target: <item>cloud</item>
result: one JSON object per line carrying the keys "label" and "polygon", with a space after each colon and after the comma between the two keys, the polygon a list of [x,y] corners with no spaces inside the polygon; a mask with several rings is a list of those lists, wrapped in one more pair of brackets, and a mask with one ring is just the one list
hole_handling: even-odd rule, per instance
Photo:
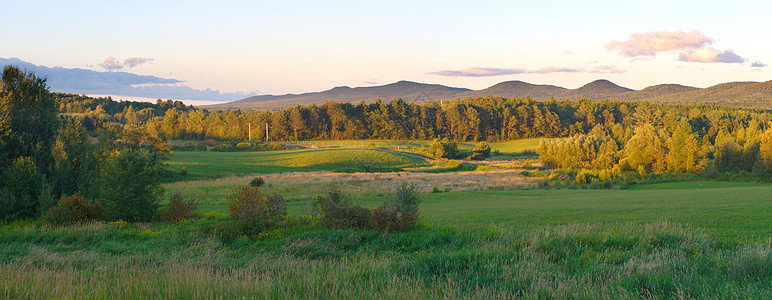
{"label": "cloud", "polygon": [[579,68],[557,67],[547,67],[534,70],[529,70],[517,68],[473,68],[461,70],[445,70],[428,73],[431,74],[445,76],[462,76],[473,77],[494,76],[514,74],[539,74],[562,73],[622,73],[626,70],[621,70],[614,66],[599,66],[589,70]]}
{"label": "cloud", "polygon": [[707,63],[741,63],[747,60],[730,49],[726,50],[719,50],[712,47],[707,47],[715,41],[698,30],[693,30],[689,32],[677,31],[657,31],[642,33],[632,33],[627,41],[612,41],[605,45],[606,50],[611,51],[618,51],[621,55],[637,59],[641,57],[652,57],[661,52],[678,52],[680,61]]}
{"label": "cloud", "polygon": [[129,68],[133,68],[140,65],[152,62],[153,60],[154,59],[150,58],[130,57],[132,58],[126,58],[124,61],[123,65],[128,67]]}
{"label": "cloud", "polygon": [[679,53],[679,60],[689,62],[693,62],[710,63],[714,62],[727,63],[742,63],[747,60],[734,53],[731,49],[723,51],[710,47],[700,48],[700,49],[686,51]]}
{"label": "cloud", "polygon": [[617,67],[618,66],[608,65],[602,65],[594,68],[589,72],[592,73],[609,73],[613,74],[624,73],[626,72],[626,70],[622,70]]}
{"label": "cloud", "polygon": [[47,78],[47,82],[52,91],[68,93],[108,95],[186,100],[229,101],[238,100],[248,97],[257,95],[257,92],[247,93],[229,93],[208,89],[195,89],[183,84],[182,80],[141,75],[124,72],[101,72],[83,69],[40,66],[14,58],[8,59],[0,58],[0,66],[13,65],[34,73],[38,76]]}
{"label": "cloud", "polygon": [[693,30],[687,33],[680,31],[657,31],[642,33],[632,33],[627,41],[611,41],[604,47],[609,51],[617,51],[621,54],[628,57],[647,56],[655,56],[657,52],[666,51],[691,50],[704,47],[704,46],[713,42],[713,39],[705,36],[701,31]]}
{"label": "cloud", "polygon": [[561,67],[545,67],[547,68],[543,68],[533,71],[527,73],[531,73],[544,74],[553,73],[569,73],[586,72],[582,69],[578,69]]}
{"label": "cloud", "polygon": [[98,66],[110,72],[120,70],[124,67],[123,66],[115,57],[109,57],[104,60],[104,62],[99,64]]}
{"label": "cloud", "polygon": [[133,68],[140,65],[152,62],[154,60],[151,58],[146,58],[134,57],[126,58],[122,64],[117,58],[111,56],[106,58],[102,64],[101,62],[98,66],[110,72],[115,71],[121,71],[124,67],[129,68]]}
{"label": "cloud", "polygon": [[759,68],[764,67],[768,66],[767,65],[759,61],[756,61],[752,63],[751,67]]}
{"label": "cloud", "polygon": [[367,80],[363,82],[364,84],[373,85],[377,85],[378,83],[377,79],[369,79],[371,80]]}
{"label": "cloud", "polygon": [[527,73],[527,71],[522,69],[491,68],[470,68],[472,69],[456,70],[444,70],[428,73],[431,74],[446,76],[457,76],[476,77],[495,76]]}

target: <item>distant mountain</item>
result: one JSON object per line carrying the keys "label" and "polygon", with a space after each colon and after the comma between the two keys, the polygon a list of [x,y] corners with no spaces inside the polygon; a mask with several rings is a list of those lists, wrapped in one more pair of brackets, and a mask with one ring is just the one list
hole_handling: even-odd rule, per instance
{"label": "distant mountain", "polygon": [[630,92],[635,90],[619,86],[607,80],[596,80],[576,89],[563,94],[562,97],[567,98],[590,98],[595,99],[608,98],[614,95]]}
{"label": "distant mountain", "polygon": [[209,109],[222,109],[237,108],[241,109],[256,108],[284,108],[297,105],[321,104],[327,101],[346,102],[358,103],[362,101],[371,103],[380,99],[387,101],[400,98],[408,102],[417,103],[424,103],[442,99],[447,99],[455,97],[455,95],[471,91],[470,89],[449,87],[436,84],[426,84],[407,81],[400,81],[395,83],[380,86],[351,88],[346,86],[337,87],[323,92],[307,93],[297,95],[291,94],[279,96],[270,95],[249,97],[238,101],[203,107]]}
{"label": "distant mountain", "polygon": [[472,97],[478,97],[495,96],[508,98],[529,96],[533,99],[544,100],[559,96],[568,91],[568,89],[551,85],[537,85],[521,81],[507,81],[495,85],[485,89],[474,91],[460,95],[461,98]]}
{"label": "distant mountain", "polygon": [[540,85],[519,81],[502,82],[482,90],[474,90],[450,87],[434,84],[426,84],[407,81],[402,81],[381,86],[352,88],[348,87],[337,87],[327,91],[298,94],[256,96],[233,102],[202,107],[209,109],[280,109],[296,105],[321,104],[326,101],[346,102],[357,103],[361,101],[371,103],[379,99],[388,101],[400,98],[408,102],[421,103],[444,99],[467,98],[492,96],[510,98],[517,97],[522,98],[529,97],[535,100],[547,100],[554,98],[558,100],[587,98],[598,100],[633,101],[642,101],[679,104],[700,104],[772,109],[772,81],[762,82],[737,82],[723,83],[703,89],[675,84],[663,84],[651,86],[640,90],[635,90],[619,86],[610,81],[601,79],[589,83],[577,89],[571,89],[550,85]]}

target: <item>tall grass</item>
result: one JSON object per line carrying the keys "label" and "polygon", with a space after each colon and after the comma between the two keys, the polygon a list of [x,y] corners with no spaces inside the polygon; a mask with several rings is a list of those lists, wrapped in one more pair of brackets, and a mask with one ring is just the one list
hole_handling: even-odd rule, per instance
{"label": "tall grass", "polygon": [[505,228],[490,227],[481,231],[466,231],[426,225],[421,229],[405,233],[390,234],[353,230],[308,229],[265,241],[239,239],[225,244],[198,231],[199,224],[213,221],[205,218],[198,223],[185,221],[177,225],[151,225],[93,224],[64,228],[44,228],[36,226],[6,226],[0,233],[0,297],[7,298],[398,298],[752,298],[772,298],[772,246],[768,243],[718,242],[696,229],[666,222],[639,224],[579,224],[540,228],[523,232]]}

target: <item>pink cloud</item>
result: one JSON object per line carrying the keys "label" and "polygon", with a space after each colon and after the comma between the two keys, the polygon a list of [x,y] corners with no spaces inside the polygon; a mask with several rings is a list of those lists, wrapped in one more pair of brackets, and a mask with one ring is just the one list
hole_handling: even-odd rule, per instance
{"label": "pink cloud", "polygon": [[493,68],[469,68],[471,69],[457,70],[444,70],[428,73],[431,74],[446,76],[457,76],[476,77],[495,76],[527,73],[527,71],[522,69]]}
{"label": "pink cloud", "polygon": [[547,68],[542,68],[535,71],[529,72],[532,73],[544,74],[551,73],[572,73],[583,72],[586,70],[580,69],[569,68],[563,67],[545,67]]}
{"label": "pink cloud", "polygon": [[615,74],[622,73],[626,72],[626,70],[622,70],[617,67],[618,66],[608,65],[602,65],[594,68],[591,72],[592,73],[611,73]]}
{"label": "pink cloud", "polygon": [[115,57],[107,57],[104,61],[104,62],[99,64],[99,68],[100,67],[108,71],[113,71],[120,70],[124,67],[123,66]]}
{"label": "pink cloud", "polygon": [[513,74],[540,74],[563,73],[623,73],[627,71],[619,69],[615,66],[598,66],[588,70],[581,68],[557,67],[546,67],[534,70],[529,70],[517,68],[473,68],[461,70],[445,70],[428,73],[431,74],[445,76],[463,76],[472,77],[495,76]]}
{"label": "pink cloud", "polygon": [[715,62],[726,63],[742,63],[747,60],[734,53],[731,49],[723,51],[710,47],[705,47],[698,49],[681,52],[679,56],[679,60],[689,62],[711,63]]}
{"label": "pink cloud", "polygon": [[765,64],[759,61],[754,61],[756,62],[752,63],[751,67],[758,68],[765,67],[768,65],[766,64]]}
{"label": "pink cloud", "polygon": [[611,41],[604,47],[610,51],[617,51],[621,54],[628,57],[647,56],[654,56],[657,52],[666,51],[688,50],[701,48],[708,44],[712,43],[714,40],[706,36],[702,32],[694,30],[687,33],[682,31],[657,31],[642,33],[632,33],[627,41]]}
{"label": "pink cloud", "polygon": [[132,58],[126,58],[123,63],[123,65],[129,68],[131,68],[144,64],[152,62],[154,60],[151,58],[150,58],[130,57]]}

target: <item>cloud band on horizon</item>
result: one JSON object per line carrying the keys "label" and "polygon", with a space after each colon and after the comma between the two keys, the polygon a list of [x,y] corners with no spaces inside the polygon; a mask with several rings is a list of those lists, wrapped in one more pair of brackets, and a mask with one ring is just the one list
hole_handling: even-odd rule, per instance
{"label": "cloud band on horizon", "polygon": [[539,74],[562,73],[623,73],[626,71],[617,68],[616,66],[599,66],[589,70],[578,68],[556,67],[547,67],[534,70],[529,70],[517,68],[472,68],[460,70],[444,70],[427,73],[430,74],[443,76],[460,77],[481,77],[496,76],[518,74]]}
{"label": "cloud band on horizon", "polygon": [[[230,93],[207,89],[195,89],[183,84],[182,80],[135,74],[131,73],[110,71],[102,72],[84,69],[40,66],[14,58],[8,59],[0,58],[0,66],[13,65],[25,70],[32,72],[37,76],[47,78],[47,82],[52,91],[65,93],[84,94],[114,95],[160,99],[226,101],[238,100],[258,94],[256,92],[248,93]],[[128,62],[128,64],[135,63],[145,63],[140,61],[138,62]]]}

